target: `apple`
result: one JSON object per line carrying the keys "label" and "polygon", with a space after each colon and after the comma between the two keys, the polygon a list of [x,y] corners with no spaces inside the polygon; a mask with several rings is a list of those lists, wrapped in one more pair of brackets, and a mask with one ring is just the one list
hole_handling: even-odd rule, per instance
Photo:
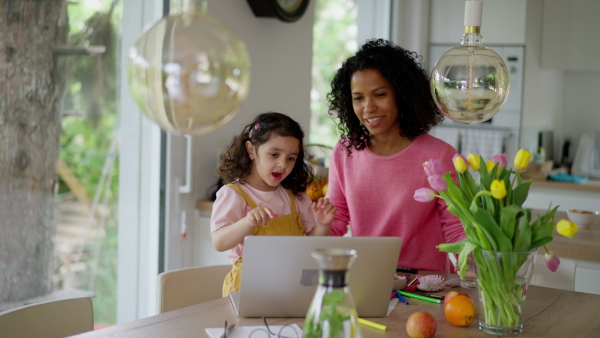
{"label": "apple", "polygon": [[467,294],[457,291],[451,291],[447,292],[444,298],[444,306],[446,305],[449,300],[450,299],[458,295],[464,295],[470,298]]}
{"label": "apple", "polygon": [[415,312],[409,316],[406,325],[406,330],[409,336],[415,338],[429,338],[434,336],[437,328],[435,319],[430,313],[426,312]]}

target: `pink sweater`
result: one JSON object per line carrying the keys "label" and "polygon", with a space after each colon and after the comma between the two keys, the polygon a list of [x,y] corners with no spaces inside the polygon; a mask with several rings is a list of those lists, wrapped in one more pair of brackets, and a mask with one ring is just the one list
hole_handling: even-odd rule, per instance
{"label": "pink sweater", "polygon": [[331,159],[327,197],[338,209],[332,225],[330,235],[344,235],[347,231],[347,226],[350,222],[352,236],[394,236],[402,238],[402,246],[398,263],[399,267],[449,272],[450,267],[446,253],[439,251],[435,246],[441,243],[459,241],[465,238],[464,230],[458,218],[447,211],[445,202],[438,198],[428,203],[416,202],[413,197],[416,189],[429,186],[422,163],[433,158],[440,160],[445,170],[455,174],[452,158],[456,151],[452,146],[428,134],[424,134],[415,139],[409,146],[394,155],[380,156],[373,153],[367,148],[361,151],[353,150],[350,158],[340,143],[336,145]]}

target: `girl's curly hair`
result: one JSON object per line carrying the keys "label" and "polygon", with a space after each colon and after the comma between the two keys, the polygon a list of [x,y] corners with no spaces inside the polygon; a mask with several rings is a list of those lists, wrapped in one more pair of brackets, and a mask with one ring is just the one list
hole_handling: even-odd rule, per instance
{"label": "girl's curly hair", "polygon": [[294,195],[304,192],[309,184],[313,182],[314,178],[312,167],[304,161],[304,147],[303,143],[304,133],[300,125],[294,120],[288,116],[277,112],[269,112],[258,115],[251,123],[244,127],[242,133],[235,138],[222,158],[217,173],[222,179],[225,185],[226,184],[239,180],[240,183],[244,183],[244,178],[248,176],[251,172],[253,164],[246,149],[246,141],[250,141],[257,149],[274,135],[294,137],[300,141],[300,149],[294,167],[289,175],[282,181],[281,185],[286,189],[291,190]]}
{"label": "girl's curly hair", "polygon": [[400,135],[412,140],[428,131],[443,120],[443,115],[436,106],[430,91],[429,78],[420,63],[422,57],[415,52],[411,52],[396,45],[392,42],[381,39],[370,39],[356,53],[345,61],[336,73],[331,85],[331,91],[327,96],[330,117],[336,122],[338,131],[342,137],[342,143],[350,156],[352,149],[363,150],[366,146],[370,135],[368,131],[360,122],[353,109],[350,83],[352,75],[356,72],[368,69],[377,70],[388,81],[392,84],[395,95],[400,127]]}

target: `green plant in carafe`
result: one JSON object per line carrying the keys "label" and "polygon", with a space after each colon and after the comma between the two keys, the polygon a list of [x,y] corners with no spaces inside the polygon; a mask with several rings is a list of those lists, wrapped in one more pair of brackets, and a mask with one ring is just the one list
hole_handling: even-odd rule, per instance
{"label": "green plant in carafe", "polygon": [[352,249],[333,249],[315,250],[312,254],[319,264],[319,284],[307,313],[302,337],[309,338],[342,338],[356,338],[361,337],[357,314],[347,281],[348,281],[348,270],[356,256],[356,251]]}

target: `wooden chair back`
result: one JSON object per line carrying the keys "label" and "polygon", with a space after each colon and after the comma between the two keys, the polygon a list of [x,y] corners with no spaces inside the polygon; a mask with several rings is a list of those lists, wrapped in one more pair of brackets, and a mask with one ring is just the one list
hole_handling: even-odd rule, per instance
{"label": "wooden chair back", "polygon": [[19,338],[60,338],[94,330],[94,324],[92,300],[88,297],[67,299],[57,300],[26,305],[0,313],[0,336],[4,337]]}
{"label": "wooden chair back", "polygon": [[223,282],[227,274],[231,269],[232,265],[216,265],[218,266],[197,267],[180,269],[161,273],[158,277],[158,304],[157,308],[159,313],[165,312],[220,298],[222,297]]}

